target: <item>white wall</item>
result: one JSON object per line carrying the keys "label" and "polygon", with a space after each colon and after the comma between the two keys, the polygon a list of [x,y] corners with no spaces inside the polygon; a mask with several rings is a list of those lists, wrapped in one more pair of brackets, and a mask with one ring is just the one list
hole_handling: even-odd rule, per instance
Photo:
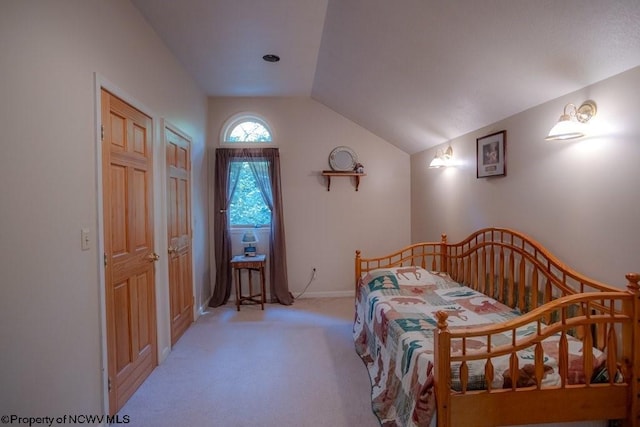
{"label": "white wall", "polygon": [[[410,159],[408,155],[323,105],[309,98],[209,98],[208,149],[215,149],[219,144],[220,130],[226,120],[234,114],[245,111],[257,113],[267,120],[272,129],[281,154],[281,167],[286,235],[289,288],[296,297],[310,281],[312,267],[317,268],[317,280],[311,284],[305,296],[325,296],[353,294],[354,250],[359,249],[366,255],[381,255],[410,242]],[[320,171],[329,169],[328,156],[335,147],[342,145],[352,147],[365,167],[367,176],[362,177],[358,193],[351,178],[333,178],[329,193]]]}
{"label": "white wall", "polygon": [[[102,365],[99,271],[96,148],[96,94],[94,74],[116,86],[127,96],[149,108],[159,131],[159,118],[164,117],[193,138],[194,227],[195,276],[199,303],[208,293],[208,246],[206,240],[206,166],[204,159],[207,100],[132,5],[127,0],[68,0],[50,1],[4,0],[0,4],[0,126],[2,130],[0,164],[0,379],[0,413],[27,416],[102,413],[104,400]],[[159,318],[166,319],[159,330],[161,347],[167,348],[168,306],[166,284],[158,273]],[[79,231],[85,227],[90,230],[91,250],[81,252]],[[167,232],[156,239],[161,248]],[[162,206],[156,198],[156,216]],[[156,132],[155,144],[161,140]]]}
{"label": "white wall", "polygon": [[[411,156],[412,182],[412,241],[439,239],[440,232],[446,232],[452,241],[459,240],[478,228],[489,226],[510,227],[526,233],[543,244],[564,262],[591,277],[620,287],[626,284],[625,273],[640,270],[640,256],[638,250],[640,239],[640,191],[638,162],[640,158],[640,123],[637,106],[640,95],[640,68],[636,68],[582,89],[451,141],[455,157],[463,165],[447,169],[427,169],[436,148]],[[566,103],[580,104],[588,98],[597,102],[598,112],[589,124],[590,136],[579,140],[562,142],[548,142],[543,139],[561,114]],[[502,178],[476,179],[476,138],[501,130],[507,130],[507,176]]]}

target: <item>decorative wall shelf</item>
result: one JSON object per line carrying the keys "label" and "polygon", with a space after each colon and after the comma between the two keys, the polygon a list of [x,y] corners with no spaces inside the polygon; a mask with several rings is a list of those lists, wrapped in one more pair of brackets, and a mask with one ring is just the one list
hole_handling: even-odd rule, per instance
{"label": "decorative wall shelf", "polygon": [[342,172],[330,170],[322,171],[322,175],[326,177],[327,181],[327,191],[330,191],[331,179],[333,177],[355,177],[355,191],[358,191],[360,182],[360,177],[367,175],[365,173],[347,172]]}

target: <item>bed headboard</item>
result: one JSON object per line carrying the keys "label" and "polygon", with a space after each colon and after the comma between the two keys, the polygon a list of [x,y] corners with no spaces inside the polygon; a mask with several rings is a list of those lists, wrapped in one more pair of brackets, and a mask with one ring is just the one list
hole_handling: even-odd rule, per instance
{"label": "bed headboard", "polygon": [[503,228],[487,228],[475,232],[464,240],[454,244],[447,244],[443,268],[453,279],[522,311],[527,312],[543,304],[559,297],[578,293],[595,292],[620,291],[620,289],[591,279],[568,267],[548,251],[539,243],[528,236],[519,232]]}
{"label": "bed headboard", "polygon": [[478,230],[459,243],[447,243],[447,236],[443,234],[440,242],[428,242],[413,244],[392,254],[377,258],[362,258],[360,251],[356,251],[355,268],[356,288],[362,274],[372,269],[415,265],[430,270],[448,273],[454,280],[479,291],[523,312],[527,312],[547,302],[562,296],[586,292],[595,292],[620,291],[620,289],[588,278],[565,265],[536,241],[525,234],[505,228],[492,227]]}
{"label": "bed headboard", "polygon": [[361,258],[361,250],[356,250],[355,267],[355,283],[357,288],[362,274],[374,269],[395,267],[400,266],[418,266],[433,271],[445,271],[443,267],[446,265],[446,245],[447,237],[443,233],[441,242],[427,242],[417,243],[406,247],[394,253],[377,258]]}

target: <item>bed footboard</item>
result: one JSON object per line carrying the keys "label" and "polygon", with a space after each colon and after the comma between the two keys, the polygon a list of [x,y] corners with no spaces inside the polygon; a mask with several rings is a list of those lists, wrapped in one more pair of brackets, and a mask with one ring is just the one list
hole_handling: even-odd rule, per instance
{"label": "bed footboard", "polygon": [[[446,312],[437,312],[438,322],[435,341],[434,385],[437,399],[438,426],[477,425],[507,425],[604,419],[626,420],[626,425],[637,426],[638,378],[633,369],[636,354],[631,346],[637,333],[640,274],[627,275],[629,282],[627,292],[608,292],[573,295],[560,298],[515,320],[496,325],[456,331],[448,329]],[[543,340],[559,333],[557,354],[560,379],[560,385],[549,389],[541,387],[546,373],[543,355],[549,348],[543,349]],[[596,365],[593,352],[584,352],[579,367],[572,366],[568,348],[570,341],[578,336],[583,348],[599,347],[605,357],[601,366]],[[510,358],[509,369],[501,375],[512,380],[499,389],[493,386],[495,375],[492,359],[501,356]],[[468,378],[471,364],[482,364],[486,383],[484,390],[469,390]],[[516,352],[531,347],[535,356],[530,366],[519,366]],[[512,343],[508,345],[492,345],[492,336],[505,332],[512,334]],[[596,324],[599,330],[607,330],[603,346],[597,346],[593,332]],[[535,333],[519,338],[516,330],[535,324]],[[460,391],[452,391],[453,374],[460,385]],[[485,342],[484,348],[470,347],[471,343]],[[579,381],[575,377],[576,369],[584,375]],[[554,323],[546,323],[546,318],[557,317]],[[474,411],[464,410],[473,406]]]}

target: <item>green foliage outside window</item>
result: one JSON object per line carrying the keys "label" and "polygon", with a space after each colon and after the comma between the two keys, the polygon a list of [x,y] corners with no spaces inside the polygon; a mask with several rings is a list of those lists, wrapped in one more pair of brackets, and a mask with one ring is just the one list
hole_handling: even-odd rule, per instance
{"label": "green foliage outside window", "polygon": [[[266,226],[271,224],[271,212],[264,200],[260,190],[254,177],[248,162],[241,162],[237,161],[231,163],[231,177],[235,176],[235,174],[240,168],[236,188],[229,207],[230,224],[233,226]],[[230,179],[229,186],[234,185]]]}
{"label": "green foliage outside window", "polygon": [[228,137],[227,142],[269,142],[272,140],[270,132],[260,123],[253,121],[244,121],[233,128]]}

